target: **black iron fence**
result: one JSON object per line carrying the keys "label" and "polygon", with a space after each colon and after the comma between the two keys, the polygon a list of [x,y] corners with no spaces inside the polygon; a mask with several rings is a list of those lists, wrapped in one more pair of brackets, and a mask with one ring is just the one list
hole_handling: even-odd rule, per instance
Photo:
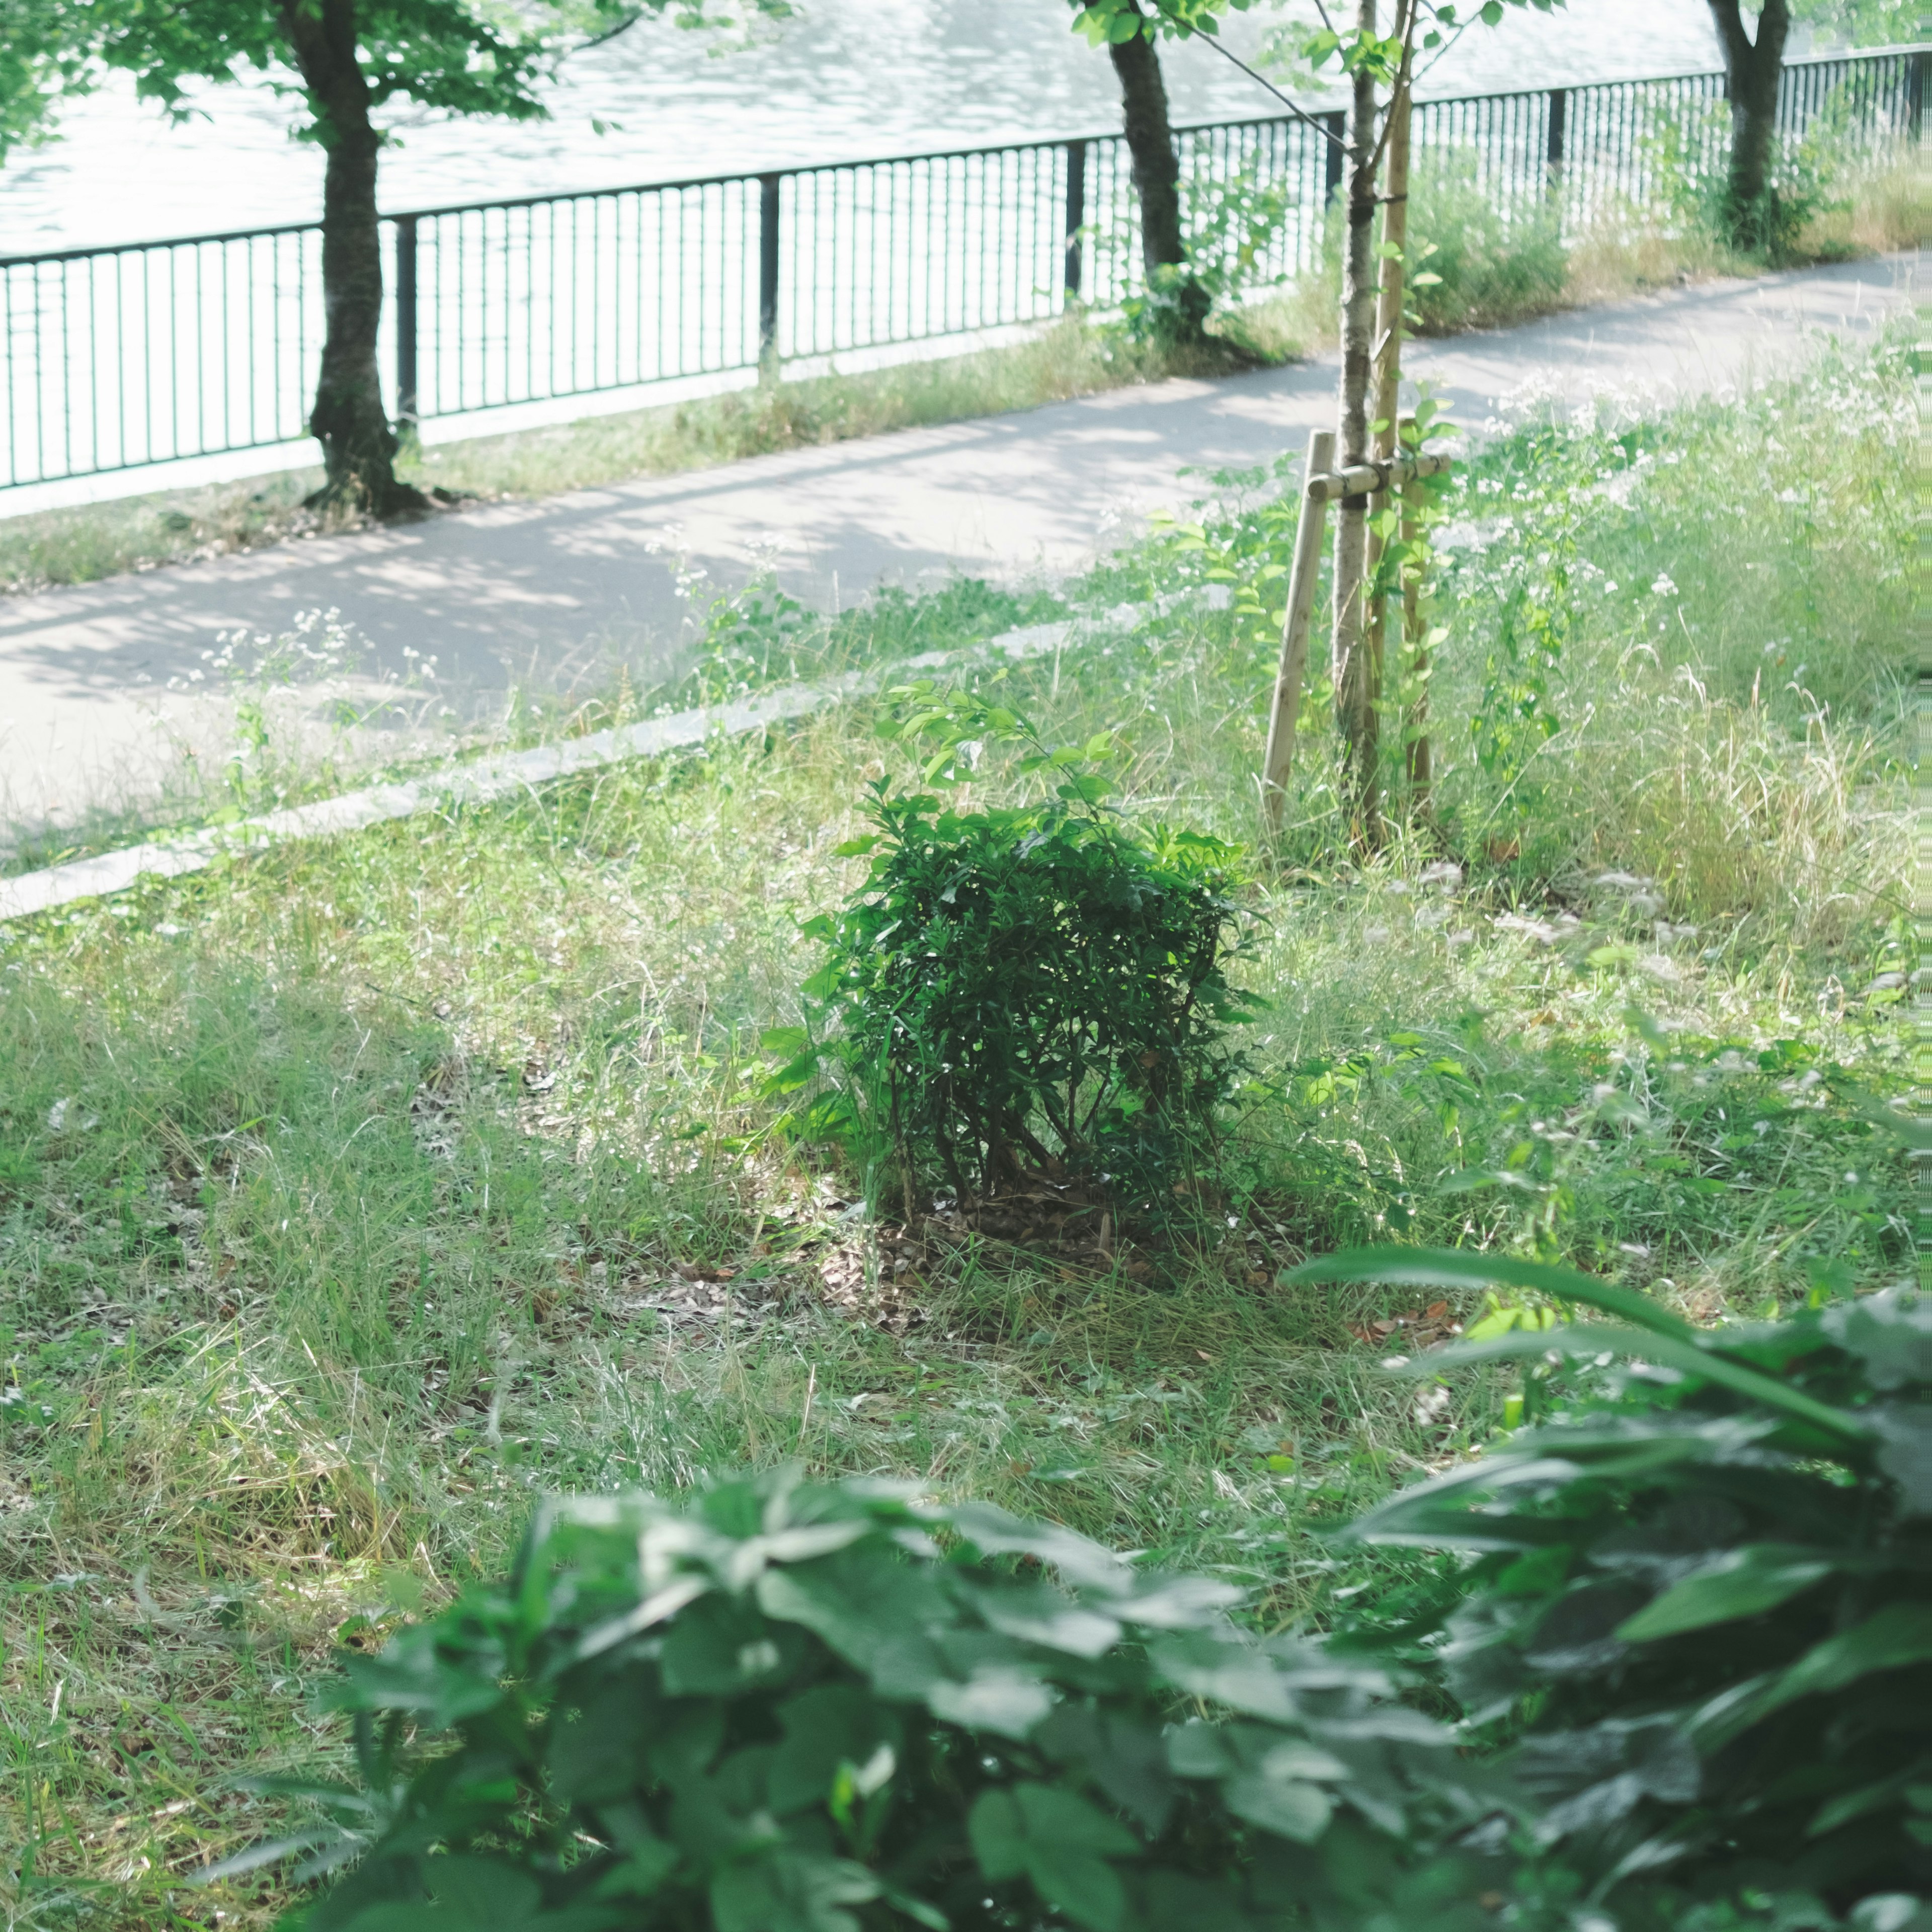
{"label": "black iron fence", "polygon": [[[385,348],[399,416],[424,421],[598,394],[754,369],[760,364],[892,349],[1054,318],[1075,303],[1108,310],[1141,288],[1137,203],[1123,137],[1104,133],[1070,139],[425,210],[386,217]],[[0,488],[290,442],[304,436],[322,334],[320,225],[297,224],[224,235],[0,259],[0,328],[4,331]],[[1645,216],[1721,166],[1727,140],[1721,75],[1695,75],[1418,103],[1414,140],[1424,161],[1460,167],[1506,218],[1554,220],[1570,235],[1622,212]],[[1207,251],[1262,239],[1254,280],[1294,274],[1317,261],[1340,170],[1340,115],[1191,127],[1179,134],[1197,246]],[[1794,64],[1786,70],[1779,115],[1788,138],[1827,133],[1839,158],[1922,146],[1928,48],[1908,48]],[[1240,232],[1226,218],[1231,190],[1267,200],[1267,219]]]}

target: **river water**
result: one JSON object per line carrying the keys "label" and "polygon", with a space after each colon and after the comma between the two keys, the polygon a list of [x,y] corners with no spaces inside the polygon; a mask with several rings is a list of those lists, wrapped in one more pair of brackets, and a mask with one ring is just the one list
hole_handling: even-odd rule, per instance
{"label": "river water", "polygon": [[[1070,32],[1064,0],[802,0],[800,14],[746,50],[729,51],[662,20],[649,20],[568,63],[543,123],[437,123],[406,111],[393,118],[398,141],[383,160],[383,205],[395,210],[1118,128],[1119,104],[1108,62]],[[172,127],[119,76],[95,97],[69,105],[54,143],[16,154],[0,172],[0,255],[311,220],[320,213],[320,152],[288,138],[292,107],[264,80],[198,90],[193,120]],[[1426,92],[1449,95],[1714,69],[1720,63],[1706,0],[1570,0],[1556,14],[1511,14],[1499,28],[1472,30],[1429,79]],[[1232,118],[1279,112],[1272,97],[1208,47],[1168,42],[1162,53],[1178,119]],[[1260,9],[1231,21],[1230,44],[1248,52],[1283,14]]]}

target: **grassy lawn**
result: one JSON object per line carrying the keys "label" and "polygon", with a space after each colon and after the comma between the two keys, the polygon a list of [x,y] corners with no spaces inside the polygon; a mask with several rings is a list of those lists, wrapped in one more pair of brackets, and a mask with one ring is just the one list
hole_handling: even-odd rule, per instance
{"label": "grassy lawn", "polygon": [[[1406,1238],[1564,1256],[1709,1322],[1800,1295],[1821,1267],[1867,1283],[1895,1274],[1909,1248],[1903,1179],[1864,1110],[1909,1079],[1897,1002],[1905,954],[1912,366],[1898,344],[1783,386],[1642,423],[1528,427],[1494,443],[1460,482],[1441,534],[1436,818],[1364,862],[1342,841],[1324,689],[1310,698],[1283,836],[1267,842],[1255,800],[1286,538],[1271,477],[1232,479],[1235,506],[1117,556],[1070,597],[1168,600],[1137,630],[1015,670],[1005,689],[1058,740],[1117,727],[1133,745],[1126,808],[1240,840],[1247,849],[1246,982],[1271,1004],[1251,1031],[1214,1211],[1185,1242],[1100,1261],[1048,1252],[1023,1230],[934,1254],[901,1247],[832,1157],[770,1134],[760,1033],[792,1020],[816,953],[796,926],[852,888],[863,784],[908,765],[866,710],[586,776],[490,808],[448,809],[0,930],[0,1612],[6,1922],[23,1926],[266,1925],[288,1898],[266,1876],[194,1892],[185,1876],[274,1827],[278,1810],[232,1782],[328,1748],[304,1700],[336,1643],[362,1646],[506,1558],[537,1491],[645,1484],[796,1457],[815,1472],[909,1474],[1258,1587],[1273,1619],[1312,1618],[1390,1558],[1331,1558],[1323,1527],[1495,1433],[1508,1384],[1478,1376],[1418,1396],[1377,1365],[1475,1311],[1393,1290],[1283,1290],[1276,1276],[1312,1250]],[[754,591],[719,607],[689,694],[711,694],[860,656],[964,644],[1054,611],[968,585],[841,628]],[[982,800],[1027,782],[994,764],[974,780]]]}

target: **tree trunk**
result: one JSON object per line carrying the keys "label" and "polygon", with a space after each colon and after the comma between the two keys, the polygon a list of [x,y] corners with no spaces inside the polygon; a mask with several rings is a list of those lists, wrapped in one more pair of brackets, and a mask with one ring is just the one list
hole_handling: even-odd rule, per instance
{"label": "tree trunk", "polygon": [[[1406,221],[1411,139],[1410,57],[1406,47],[1396,86],[1389,106],[1380,272],[1372,349],[1374,392],[1371,431],[1375,458],[1386,461],[1397,454],[1401,345],[1405,302]],[[1366,610],[1366,678],[1372,694],[1378,698],[1384,685],[1388,598],[1384,595]],[[1384,523],[1390,500],[1384,494],[1371,498],[1371,530],[1365,549],[1365,577],[1372,586],[1381,572],[1386,545],[1375,526]],[[1398,8],[1397,31],[1410,27],[1407,8]]]}
{"label": "tree trunk", "polygon": [[1188,258],[1183,231],[1180,163],[1171,126],[1167,95],[1156,49],[1152,40],[1138,34],[1131,40],[1110,44],[1109,53],[1121,87],[1125,136],[1130,150],[1142,216],[1143,260],[1148,290],[1172,305],[1175,334],[1188,339],[1198,339],[1210,303],[1206,292],[1186,271]]}
{"label": "tree trunk", "polygon": [[[1341,307],[1342,363],[1338,417],[1339,466],[1366,461],[1370,454],[1368,403],[1372,377],[1373,322],[1377,290],[1373,243],[1376,211],[1376,106],[1372,77],[1360,69],[1354,78],[1346,134],[1346,222]],[[1359,840],[1372,845],[1379,833],[1377,716],[1369,659],[1364,604],[1367,496],[1355,495],[1340,500],[1334,554],[1334,611],[1331,665],[1338,721],[1343,742],[1346,794]],[[1376,0],[1358,0],[1358,24],[1370,34],[1376,30]]]}
{"label": "tree trunk", "polygon": [[369,91],[358,61],[355,0],[280,0],[283,27],[316,116],[326,151],[322,271],[326,323],[320,377],[309,428],[323,448],[327,479],[318,500],[342,508],[386,516],[428,508],[428,499],[394,476],[394,459],[399,446],[384,408],[376,350],[383,290],[376,190],[380,136],[370,122]]}
{"label": "tree trunk", "polygon": [[1726,217],[1733,241],[1743,247],[1762,246],[1768,238],[1766,216],[1784,51],[1790,26],[1787,0],[1763,0],[1754,41],[1744,28],[1739,0],[1708,0],[1724,53],[1732,130],[1732,142],[1726,190]]}

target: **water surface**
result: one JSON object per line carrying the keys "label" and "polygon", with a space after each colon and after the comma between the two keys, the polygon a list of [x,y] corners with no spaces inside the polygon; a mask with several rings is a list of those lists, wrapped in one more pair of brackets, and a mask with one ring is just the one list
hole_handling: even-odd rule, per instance
{"label": "water surface", "polygon": [[[708,38],[650,20],[568,63],[545,123],[434,122],[406,110],[392,118],[398,140],[383,161],[382,204],[398,209],[1116,128],[1120,111],[1109,62],[1071,32],[1064,0],[802,0],[801,14],[746,51],[718,53]],[[297,110],[264,80],[200,89],[188,124],[172,127],[119,76],[98,95],[68,108],[59,141],[16,154],[0,172],[0,254],[17,254],[312,220],[319,214],[322,155],[287,133]],[[1573,0],[1557,14],[1512,14],[1498,29],[1473,29],[1430,78],[1430,92],[1456,94],[1715,68],[1720,60],[1706,0]],[[1279,112],[1270,96],[1208,46],[1167,42],[1161,52],[1178,118],[1206,120]],[[1282,16],[1260,8],[1231,22],[1230,44],[1246,52]]]}

